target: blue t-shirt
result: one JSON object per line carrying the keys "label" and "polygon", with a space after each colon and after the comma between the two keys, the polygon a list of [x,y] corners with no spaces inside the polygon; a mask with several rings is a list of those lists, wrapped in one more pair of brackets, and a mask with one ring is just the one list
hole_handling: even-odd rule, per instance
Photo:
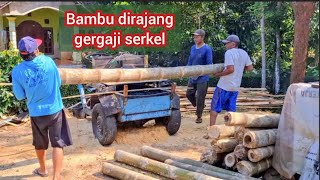
{"label": "blue t-shirt", "polygon": [[[213,58],[212,54],[213,50],[212,49],[209,45],[205,44],[202,47],[198,48],[194,45],[191,47],[190,54],[188,61],[187,66],[198,65],[206,65],[213,64],[213,62],[212,58]],[[189,82],[194,83],[201,83],[209,81],[209,75],[205,75],[203,76],[193,77],[189,79]]]}
{"label": "blue t-shirt", "polygon": [[35,58],[31,61],[24,61],[16,66],[12,71],[12,78],[13,90],[15,97],[19,100],[27,99],[27,104],[30,116],[33,117],[49,115],[53,114],[63,109],[63,104],[60,89],[61,83],[61,79],[56,65],[53,60],[49,57],[44,55],[40,55]]}

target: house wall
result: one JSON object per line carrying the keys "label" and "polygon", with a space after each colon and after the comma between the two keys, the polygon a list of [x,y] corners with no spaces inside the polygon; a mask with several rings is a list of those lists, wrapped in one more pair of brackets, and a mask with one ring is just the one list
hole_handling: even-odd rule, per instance
{"label": "house wall", "polygon": [[[19,24],[27,20],[32,20],[37,22],[43,27],[49,27],[53,28],[53,32],[54,52],[54,57],[60,57],[59,44],[58,45],[59,22],[59,16],[58,11],[52,10],[53,9],[44,8],[46,9],[41,9],[31,12],[31,16],[26,15],[22,16],[17,16],[16,23],[16,27],[20,25]],[[44,20],[46,19],[49,19],[49,24],[45,24]]]}

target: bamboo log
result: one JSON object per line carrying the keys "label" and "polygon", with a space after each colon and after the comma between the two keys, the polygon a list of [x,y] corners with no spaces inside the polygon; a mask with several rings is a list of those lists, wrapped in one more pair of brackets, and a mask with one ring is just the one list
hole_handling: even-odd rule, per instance
{"label": "bamboo log", "polygon": [[146,170],[165,177],[172,179],[192,179],[197,180],[195,179],[208,180],[217,180],[220,178],[216,178],[195,172],[190,171],[173,166],[157,161],[150,159],[137,155],[120,150],[117,150],[115,153],[114,158],[116,161],[124,163],[141,169]]}
{"label": "bamboo log", "polygon": [[224,163],[227,167],[231,168],[235,166],[237,162],[237,159],[234,153],[235,152],[230,152],[232,153],[227,154],[224,159]]}
{"label": "bamboo log", "polygon": [[235,125],[249,127],[268,128],[277,128],[279,123],[280,117],[280,115],[278,114],[262,115],[264,114],[250,114],[235,112],[229,112],[228,114],[224,116],[225,124],[229,126],[237,126]]}
{"label": "bamboo log", "polygon": [[214,150],[218,153],[222,153],[224,152],[229,153],[227,152],[232,152],[234,149],[238,144],[238,140],[234,138],[230,138],[226,139],[219,139],[219,140],[215,142],[216,141],[211,142],[213,149]]}
{"label": "bamboo log", "polygon": [[237,158],[243,160],[248,160],[248,151],[249,149],[242,144],[240,144],[236,146],[234,150],[234,153]]}
{"label": "bamboo log", "polygon": [[271,167],[272,162],[272,158],[268,158],[270,159],[265,159],[261,161],[256,163],[248,161],[241,161],[237,163],[237,168],[240,173],[244,175],[250,176],[258,174],[266,170]]}
{"label": "bamboo log", "polygon": [[149,146],[143,146],[141,149],[141,154],[146,157],[162,162],[165,162],[165,160],[170,159],[171,159],[178,162],[191,165],[194,166],[200,167],[207,170],[221,173],[238,177],[244,179],[248,179],[248,177],[236,172],[228,171],[228,170],[203,163],[199,161],[197,161],[187,158],[179,157],[165,151],[160,150]]}
{"label": "bamboo log", "polygon": [[266,128],[246,128],[242,126],[240,127],[241,126],[237,126],[240,128],[236,128],[235,135],[234,135],[237,140],[238,138],[238,141],[242,143],[244,136],[244,134],[250,131],[255,131],[266,130]]}
{"label": "bamboo log", "polygon": [[210,126],[208,130],[208,134],[209,138],[216,139],[221,139],[221,138],[234,136],[236,130],[236,126],[225,126],[224,124],[222,125],[216,125]]}
{"label": "bamboo log", "polygon": [[124,168],[108,163],[104,163],[102,169],[102,173],[109,176],[122,180],[156,180],[156,178],[155,178],[138,173],[134,171]]}
{"label": "bamboo log", "polygon": [[96,83],[119,82],[141,81],[150,80],[173,79],[185,77],[197,76],[206,75],[210,75],[223,70],[223,64],[215,64],[211,65],[207,65],[187,66],[174,67],[158,68],[146,68],[124,69],[85,69],[63,68],[59,68],[59,71],[63,84],[81,84]]}
{"label": "bamboo log", "polygon": [[201,154],[200,161],[211,165],[216,163],[222,160],[225,155],[225,153],[218,153],[211,148],[210,148],[205,151],[205,152]]}
{"label": "bamboo log", "polygon": [[250,131],[245,134],[244,137],[243,141],[243,145],[248,148],[255,148],[267,146],[275,144],[277,132],[277,129],[270,129],[268,130],[254,131]]}
{"label": "bamboo log", "polygon": [[272,156],[274,152],[274,146],[266,146],[268,147],[263,147],[254,149],[250,149],[248,152],[248,157],[251,162],[257,162],[262,160],[263,159],[268,158]]}
{"label": "bamboo log", "polygon": [[242,180],[242,178],[222,173],[214,171],[207,170],[203,168],[187,164],[186,164],[176,161],[169,159],[168,159],[164,162],[167,164],[168,164],[181,168],[196,172],[204,174],[210,176],[224,179],[233,180]]}

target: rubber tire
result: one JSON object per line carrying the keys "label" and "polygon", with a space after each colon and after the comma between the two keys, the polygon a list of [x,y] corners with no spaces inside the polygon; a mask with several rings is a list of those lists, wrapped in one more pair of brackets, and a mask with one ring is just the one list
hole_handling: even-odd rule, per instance
{"label": "rubber tire", "polygon": [[[109,116],[105,116],[103,112],[102,105],[99,103],[98,103],[94,105],[92,112],[92,124],[93,132],[95,136],[98,140],[101,145],[106,146],[112,144],[116,137],[117,131],[117,124],[116,119],[114,115]],[[99,128],[99,124],[100,126],[102,128]]]}
{"label": "rubber tire", "polygon": [[181,114],[180,110],[172,110],[171,116],[169,118],[168,116],[167,126],[166,124],[166,129],[169,135],[172,135],[177,134],[175,133],[179,130],[181,123]]}

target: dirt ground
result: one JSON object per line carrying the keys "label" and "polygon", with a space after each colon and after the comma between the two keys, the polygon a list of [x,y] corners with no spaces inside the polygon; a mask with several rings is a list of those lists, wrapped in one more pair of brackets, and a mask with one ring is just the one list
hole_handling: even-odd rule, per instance
{"label": "dirt ground", "polygon": [[[69,121],[73,138],[73,145],[65,148],[65,154],[62,175],[64,179],[72,180],[73,179],[113,179],[102,174],[101,170],[103,162],[112,161],[114,152],[119,149],[138,154],[140,149],[143,145],[148,145],[179,155],[197,160],[199,160],[201,154],[206,148],[210,146],[210,141],[203,138],[205,134],[207,126],[209,125],[209,114],[204,114],[203,123],[197,124],[194,122],[196,115],[188,113],[183,113],[181,127],[177,134],[169,137],[164,126],[155,126],[153,121],[148,122],[144,127],[140,128],[118,129],[116,141],[108,147],[104,147],[99,144],[98,140],[94,138],[92,131],[91,123],[90,119],[79,119],[69,116]],[[21,179],[52,179],[52,176],[45,178],[33,175],[32,171],[39,166],[32,144],[32,135],[30,121],[29,121],[17,127],[9,126],[2,127],[0,130],[0,179],[4,180]],[[52,174],[53,170],[52,168],[51,147],[50,147],[47,154],[47,164],[49,173]],[[219,124],[223,122],[221,114],[216,124]]]}

